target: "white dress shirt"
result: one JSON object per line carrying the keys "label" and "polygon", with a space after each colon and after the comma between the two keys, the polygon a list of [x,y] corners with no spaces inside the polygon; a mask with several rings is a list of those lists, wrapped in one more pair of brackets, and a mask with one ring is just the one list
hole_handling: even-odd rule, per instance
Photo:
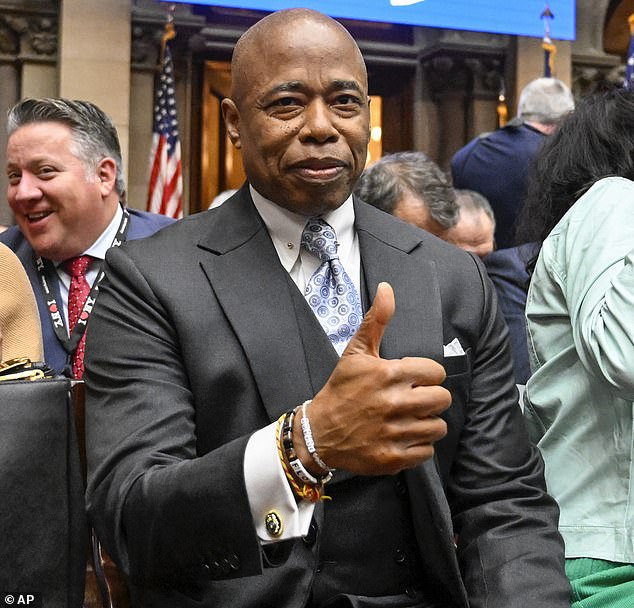
{"label": "white dress shirt", "polygon": [[[264,544],[307,535],[315,504],[305,500],[297,502],[285,476],[277,452],[275,422],[253,434],[246,447],[244,463],[245,480],[250,507],[258,536]],[[287,210],[264,198],[251,187],[250,191],[256,208],[267,228],[281,263],[303,294],[311,275],[322,264],[316,257],[301,248],[301,236],[308,217]],[[354,227],[354,208],[351,196],[340,207],[323,215],[322,218],[332,226],[337,236],[339,258],[360,295],[360,256],[358,239]],[[265,518],[270,511],[276,511],[283,523],[282,535],[273,539],[266,529]]]}

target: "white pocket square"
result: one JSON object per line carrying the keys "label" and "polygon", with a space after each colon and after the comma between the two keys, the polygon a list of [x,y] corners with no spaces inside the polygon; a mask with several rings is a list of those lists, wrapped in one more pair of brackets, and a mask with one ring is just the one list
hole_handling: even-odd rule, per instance
{"label": "white pocket square", "polygon": [[458,356],[466,354],[465,353],[458,339],[454,338],[451,342],[443,347],[444,351],[444,357],[451,357]]}

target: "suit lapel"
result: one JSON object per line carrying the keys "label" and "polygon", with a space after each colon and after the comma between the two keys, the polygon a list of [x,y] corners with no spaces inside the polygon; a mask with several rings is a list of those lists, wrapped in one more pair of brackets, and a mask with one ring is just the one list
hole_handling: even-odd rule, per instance
{"label": "suit lapel", "polygon": [[[218,216],[209,231],[199,243],[202,267],[227,318],[242,345],[252,371],[264,405],[271,420],[313,395],[297,318],[294,310],[290,289],[294,287],[288,279],[288,275],[280,263],[266,228],[256,211],[245,186],[231,201],[214,211]],[[254,300],[262,301],[260,306],[254,305]]]}
{"label": "suit lapel", "polygon": [[443,330],[439,287],[434,262],[411,254],[420,247],[424,247],[424,242],[419,233],[403,224],[395,222],[384,213],[355,200],[355,221],[366,284],[371,303],[379,283],[383,281],[389,282],[394,290],[396,302],[396,312],[384,335],[381,347],[381,355],[385,358],[398,358],[408,356],[426,356],[442,363],[442,346]]}

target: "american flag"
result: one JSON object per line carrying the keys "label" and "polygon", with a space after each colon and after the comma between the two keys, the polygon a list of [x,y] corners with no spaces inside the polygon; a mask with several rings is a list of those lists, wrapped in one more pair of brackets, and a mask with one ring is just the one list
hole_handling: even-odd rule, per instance
{"label": "american flag", "polygon": [[160,76],[155,96],[153,135],[151,158],[151,171],[147,203],[147,210],[176,218],[183,218],[182,195],[182,179],[181,150],[176,107],[173,63],[168,41],[173,35],[173,25],[169,23],[164,40],[163,57]]}
{"label": "american flag", "polygon": [[623,85],[625,89],[634,90],[634,13],[629,16],[628,20],[630,31],[630,39],[626,64],[624,83]]}

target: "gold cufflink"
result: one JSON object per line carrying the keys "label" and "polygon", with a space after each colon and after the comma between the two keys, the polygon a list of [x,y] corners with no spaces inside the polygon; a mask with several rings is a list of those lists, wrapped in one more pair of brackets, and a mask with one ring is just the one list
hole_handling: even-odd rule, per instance
{"label": "gold cufflink", "polygon": [[278,512],[273,509],[266,514],[265,519],[265,525],[267,532],[270,536],[274,538],[278,538],[282,535],[283,529],[283,524],[282,519]]}

